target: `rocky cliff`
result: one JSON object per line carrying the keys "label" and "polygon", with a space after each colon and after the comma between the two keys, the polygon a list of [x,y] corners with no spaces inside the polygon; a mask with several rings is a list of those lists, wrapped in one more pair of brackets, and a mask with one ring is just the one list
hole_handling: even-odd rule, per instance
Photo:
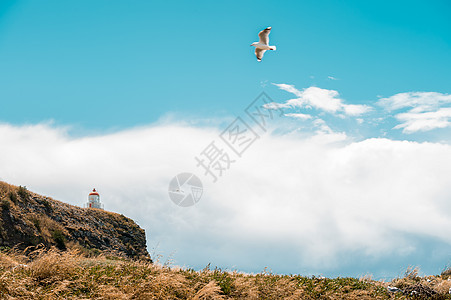
{"label": "rocky cliff", "polygon": [[0,181],[0,247],[4,249],[16,247],[21,249],[42,244],[48,247],[54,246],[62,250],[69,248],[78,248],[88,254],[95,254],[100,252],[140,259],[150,259],[146,246],[145,232],[132,220],[120,214],[97,209],[85,209],[61,202],[48,197],[42,196],[29,191],[24,187],[16,187]]}

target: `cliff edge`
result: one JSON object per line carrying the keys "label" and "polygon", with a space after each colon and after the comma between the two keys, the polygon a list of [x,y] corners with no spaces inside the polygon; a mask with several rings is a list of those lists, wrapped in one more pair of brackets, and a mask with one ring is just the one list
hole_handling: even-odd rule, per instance
{"label": "cliff edge", "polygon": [[141,228],[131,219],[119,214],[97,209],[87,209],[64,203],[29,191],[24,187],[11,185],[0,181],[0,248],[6,249],[15,247],[21,249],[42,244],[49,248],[54,246],[62,250],[69,248],[78,248],[87,253],[97,254],[103,252],[135,259],[150,259],[146,246],[145,230]]}

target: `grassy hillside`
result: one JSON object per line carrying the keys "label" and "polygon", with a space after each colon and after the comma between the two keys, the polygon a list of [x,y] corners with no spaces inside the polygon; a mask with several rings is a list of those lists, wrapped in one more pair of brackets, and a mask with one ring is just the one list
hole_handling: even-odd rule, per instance
{"label": "grassy hillside", "polygon": [[[335,278],[335,279],[308,277],[298,275],[282,276],[264,272],[252,275],[207,268],[197,272],[189,269],[171,268],[153,264],[147,261],[124,259],[102,256],[89,258],[76,251],[41,250],[37,249],[25,256],[16,252],[0,253],[0,296],[5,299],[9,298],[22,299],[451,299],[448,291],[451,286],[450,275],[418,277],[415,270],[408,272],[404,278],[400,278],[388,283],[372,280],[368,278]],[[387,286],[400,288],[398,292],[389,292]]]}

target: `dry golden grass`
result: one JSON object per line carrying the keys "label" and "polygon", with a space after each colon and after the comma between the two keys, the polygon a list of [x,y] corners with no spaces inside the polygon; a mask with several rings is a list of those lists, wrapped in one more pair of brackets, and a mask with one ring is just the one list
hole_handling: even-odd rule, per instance
{"label": "dry golden grass", "polygon": [[[26,256],[18,252],[0,253],[0,298],[5,299],[191,299],[195,300],[220,299],[411,299],[427,299],[426,295],[420,293],[428,293],[430,299],[451,299],[448,293],[451,284],[450,275],[419,277],[417,272],[409,272],[405,277],[396,279],[389,283],[377,281],[368,276],[360,279],[352,278],[320,278],[295,275],[277,275],[266,271],[253,275],[207,268],[201,271],[179,268],[171,268],[143,261],[134,261],[122,258],[100,256],[96,257],[86,257],[76,250],[62,252],[55,249],[47,250],[43,248],[28,252]],[[401,292],[393,293],[387,290],[388,285],[397,287],[409,292],[405,294]]]}

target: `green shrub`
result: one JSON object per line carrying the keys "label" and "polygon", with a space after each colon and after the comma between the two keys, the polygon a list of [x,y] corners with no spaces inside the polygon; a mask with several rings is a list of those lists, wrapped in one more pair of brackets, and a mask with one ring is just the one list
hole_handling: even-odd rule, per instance
{"label": "green shrub", "polygon": [[2,209],[7,210],[9,210],[11,206],[11,204],[10,200],[4,198],[4,199],[1,200],[1,204],[0,204],[2,208]]}
{"label": "green shrub", "polygon": [[11,250],[11,247],[7,246],[0,246],[0,252],[7,252]]}
{"label": "green shrub", "polygon": [[17,203],[17,199],[18,201],[16,193],[13,192],[9,192],[9,198],[12,202]]}
{"label": "green shrub", "polygon": [[451,276],[451,267],[447,267],[441,272],[441,276],[445,276],[447,277]]}
{"label": "green shrub", "polygon": [[56,244],[57,248],[61,250],[66,250],[66,240],[64,234],[59,230],[55,230],[54,232],[53,230],[52,237],[53,239]]}
{"label": "green shrub", "polygon": [[41,232],[41,226],[40,226],[41,224],[40,219],[36,218],[33,218],[32,221],[34,225],[39,232]]}
{"label": "green shrub", "polygon": [[27,186],[19,186],[18,192],[17,192],[19,196],[22,200],[28,200],[29,198],[29,193],[26,187]]}
{"label": "green shrub", "polygon": [[230,295],[232,291],[235,287],[234,286],[234,280],[227,271],[223,271],[219,268],[216,267],[214,271],[213,272],[212,276],[216,283],[220,288],[223,294],[228,295]]}
{"label": "green shrub", "polygon": [[42,202],[47,212],[53,212],[53,208],[51,204],[48,200],[44,199]]}

